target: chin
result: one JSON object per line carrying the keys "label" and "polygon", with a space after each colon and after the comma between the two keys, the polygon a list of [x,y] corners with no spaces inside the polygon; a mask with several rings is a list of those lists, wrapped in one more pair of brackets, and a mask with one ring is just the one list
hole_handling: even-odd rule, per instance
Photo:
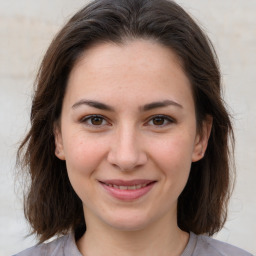
{"label": "chin", "polygon": [[148,219],[147,215],[141,214],[129,214],[129,216],[126,212],[126,214],[117,214],[107,219],[105,218],[104,222],[113,228],[122,231],[135,231],[142,230],[148,226],[149,226],[152,221],[153,220]]}

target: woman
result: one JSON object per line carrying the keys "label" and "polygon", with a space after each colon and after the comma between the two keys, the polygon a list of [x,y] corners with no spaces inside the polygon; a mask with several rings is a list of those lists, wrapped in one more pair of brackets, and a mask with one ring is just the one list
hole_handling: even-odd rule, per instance
{"label": "woman", "polygon": [[[50,46],[43,60],[37,79],[31,114],[31,128],[19,150],[19,160],[31,177],[31,182],[25,202],[25,214],[35,234],[39,237],[40,244],[16,255],[88,255],[162,255],[246,255],[250,254],[233,246],[216,241],[209,237],[222,228],[226,218],[227,203],[230,196],[230,158],[229,137],[233,144],[231,121],[221,99],[220,74],[214,50],[206,36],[185,11],[173,2],[165,0],[98,0],[91,3],[76,14],[57,35]],[[42,243],[56,235],[61,237],[48,244]]]}

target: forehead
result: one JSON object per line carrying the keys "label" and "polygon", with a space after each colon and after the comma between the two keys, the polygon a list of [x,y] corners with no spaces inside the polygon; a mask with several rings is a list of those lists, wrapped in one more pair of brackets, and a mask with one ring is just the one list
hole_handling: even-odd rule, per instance
{"label": "forehead", "polygon": [[[153,40],[137,39],[131,39],[121,43],[106,42],[104,43],[98,43],[87,49],[84,52],[75,64],[73,70],[77,68],[81,65],[89,64],[87,67],[92,69],[114,67],[123,68],[119,64],[124,64],[126,68],[128,65],[139,64],[141,68],[145,67],[149,69],[158,68],[168,67],[170,63],[175,64],[178,68],[182,69],[182,62],[175,52],[169,48]],[[140,69],[137,71],[141,71]]]}
{"label": "forehead", "polygon": [[129,96],[140,97],[141,100],[147,96],[154,97],[158,100],[157,97],[162,98],[172,94],[176,97],[191,96],[191,88],[189,80],[183,70],[180,60],[172,50],[156,42],[147,40],[135,40],[129,41],[122,44],[106,43],[97,44],[85,51],[73,68],[70,75],[68,83],[67,93],[77,98],[81,95],[100,98],[103,97],[111,99],[115,95],[127,98]]}

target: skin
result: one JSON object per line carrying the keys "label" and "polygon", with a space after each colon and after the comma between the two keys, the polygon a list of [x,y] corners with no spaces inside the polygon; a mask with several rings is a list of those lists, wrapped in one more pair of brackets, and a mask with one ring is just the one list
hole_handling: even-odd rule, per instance
{"label": "skin", "polygon": [[[120,45],[109,43],[98,44],[87,50],[74,67],[70,75],[64,99],[60,121],[55,130],[56,157],[66,161],[69,178],[74,189],[82,201],[87,227],[86,233],[77,243],[78,247],[82,254],[87,256],[110,255],[169,255],[180,255],[188,242],[189,234],[181,231],[177,225],[177,200],[186,184],[190,171],[191,163],[202,158],[206,149],[211,127],[211,122],[204,122],[201,135],[197,133],[195,107],[189,80],[183,71],[179,60],[174,52],[154,42],[146,40],[133,40]],[[146,179],[156,181],[150,191],[143,196],[135,200],[126,201],[117,199],[110,195],[98,181],[107,179],[119,179],[123,180]],[[96,101],[107,105],[111,109],[99,109],[99,105],[92,104],[87,102]],[[155,102],[164,102],[163,106],[151,106],[151,109],[145,109],[147,105]],[[90,118],[90,115],[101,115],[97,118]]]}

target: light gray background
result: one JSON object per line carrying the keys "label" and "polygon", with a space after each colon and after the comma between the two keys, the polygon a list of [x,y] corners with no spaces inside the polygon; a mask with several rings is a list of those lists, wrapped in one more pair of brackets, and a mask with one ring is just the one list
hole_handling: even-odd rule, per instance
{"label": "light gray background", "polygon": [[[24,238],[28,231],[28,227],[24,220],[22,209],[22,193],[20,189],[14,190],[15,170],[15,153],[19,142],[29,126],[29,115],[33,80],[43,55],[53,36],[67,19],[87,1],[79,0],[53,0],[49,1],[41,0],[0,0],[0,123],[0,229],[0,256],[10,255],[36,243],[35,238]],[[199,22],[212,40],[218,53],[223,74],[225,97],[234,115],[237,144],[236,150],[237,172],[237,184],[231,201],[229,218],[224,229],[217,235],[218,239],[234,244],[256,254],[256,185],[256,57],[256,0],[178,0]]]}

